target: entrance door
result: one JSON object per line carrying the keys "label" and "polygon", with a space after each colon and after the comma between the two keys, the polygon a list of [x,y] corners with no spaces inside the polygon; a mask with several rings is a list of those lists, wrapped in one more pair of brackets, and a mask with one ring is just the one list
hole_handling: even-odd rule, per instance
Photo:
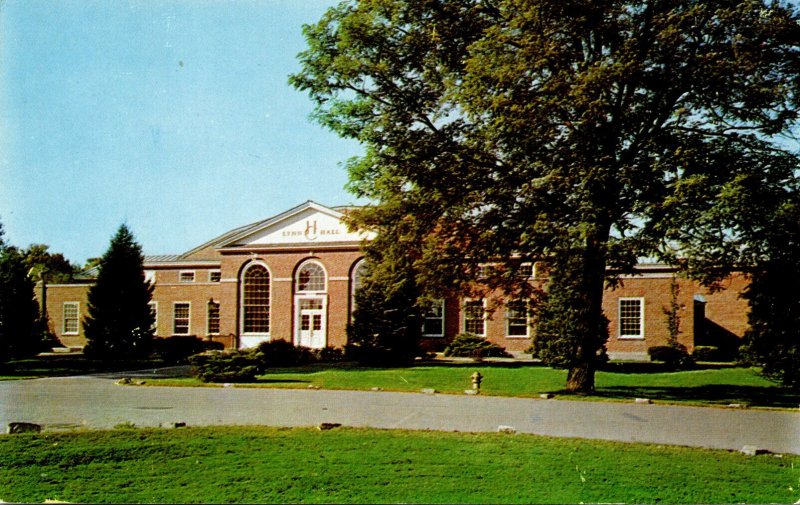
{"label": "entrance door", "polygon": [[297,301],[296,341],[297,345],[312,348],[321,348],[325,347],[326,341],[326,322],[324,298],[317,297],[315,298],[298,298]]}

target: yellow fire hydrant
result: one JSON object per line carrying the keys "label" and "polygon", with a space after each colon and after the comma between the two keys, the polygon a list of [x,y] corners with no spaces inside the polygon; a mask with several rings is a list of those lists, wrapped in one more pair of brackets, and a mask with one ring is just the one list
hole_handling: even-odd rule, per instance
{"label": "yellow fire hydrant", "polygon": [[471,376],[472,385],[472,389],[479,393],[480,389],[480,388],[483,377],[480,372],[475,371]]}

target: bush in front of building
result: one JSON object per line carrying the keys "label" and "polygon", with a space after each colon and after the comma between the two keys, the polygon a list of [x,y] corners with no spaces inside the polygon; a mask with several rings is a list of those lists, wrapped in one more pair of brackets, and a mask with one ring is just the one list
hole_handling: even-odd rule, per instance
{"label": "bush in front of building", "polygon": [[652,361],[661,362],[671,368],[687,368],[693,365],[694,361],[691,355],[689,354],[684,346],[664,345],[666,346],[655,346],[648,348],[648,355]]}
{"label": "bush in front of building", "polygon": [[153,342],[153,356],[158,359],[168,364],[185,364],[190,356],[212,350],[221,350],[225,347],[222,343],[205,340],[195,336],[173,336],[166,338],[156,338]]}
{"label": "bush in front of building", "polygon": [[726,361],[727,358],[718,346],[696,346],[692,352],[692,356],[695,361],[714,362]]}
{"label": "bush in front of building", "polygon": [[490,342],[484,338],[470,333],[462,333],[455,336],[453,340],[444,350],[444,357],[469,357],[477,359],[481,359],[487,357],[512,357],[505,350],[505,348]]}
{"label": "bush in front of building", "polygon": [[262,368],[263,358],[257,350],[246,350],[244,351],[209,351],[191,356],[188,360],[192,367],[192,374],[202,381],[209,383],[232,383],[255,382],[258,374],[263,372]]}
{"label": "bush in front of building", "polygon": [[317,361],[314,351],[308,347],[300,346],[296,346],[291,342],[284,340],[274,340],[262,343],[258,346],[258,350],[263,355],[264,367],[290,367],[308,364]]}

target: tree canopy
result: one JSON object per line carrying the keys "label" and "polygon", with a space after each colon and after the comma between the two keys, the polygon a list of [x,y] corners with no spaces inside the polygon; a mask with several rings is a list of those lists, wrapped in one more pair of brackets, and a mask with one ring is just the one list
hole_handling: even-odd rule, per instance
{"label": "tree canopy", "polygon": [[152,350],[154,317],[149,306],[152,294],[153,286],[145,280],[143,266],[143,256],[141,248],[126,225],[121,225],[100,261],[98,276],[96,282],[88,291],[88,314],[84,321],[84,326],[87,342],[84,353],[91,357],[107,359],[126,359],[147,357]]}
{"label": "tree canopy", "polygon": [[300,55],[301,69],[290,81],[316,101],[315,119],[340,134],[364,144],[366,154],[349,162],[350,190],[374,203],[354,214],[354,223],[388,236],[401,236],[397,222],[415,234],[410,250],[415,274],[423,290],[472,289],[480,265],[491,261],[497,265],[482,285],[517,293],[528,289],[515,273],[521,262],[545,259],[569,266],[571,282],[552,284],[567,311],[583,318],[567,332],[557,332],[558,344],[540,342],[539,349],[560,349],[559,365],[569,368],[568,390],[590,391],[604,340],[603,290],[618,272],[629,272],[642,256],[668,261],[709,282],[733,268],[743,268],[764,258],[759,242],[766,219],[758,204],[777,202],[797,191],[797,153],[785,139],[796,128],[800,66],[800,27],[796,10],[785,3],[750,0],[422,0],[352,0],[331,8],[317,24],[305,27],[308,49]]}
{"label": "tree canopy", "polygon": [[23,254],[15,247],[5,242],[3,228],[0,222],[0,361],[37,354],[45,350],[48,342],[45,336],[45,327],[39,316],[39,305],[34,296],[34,281],[30,278]]}

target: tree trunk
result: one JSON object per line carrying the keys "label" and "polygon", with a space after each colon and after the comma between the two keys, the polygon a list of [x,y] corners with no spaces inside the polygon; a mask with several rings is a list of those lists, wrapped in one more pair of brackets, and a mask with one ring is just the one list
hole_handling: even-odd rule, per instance
{"label": "tree trunk", "polygon": [[578,394],[590,394],[594,392],[595,388],[595,367],[592,360],[584,360],[570,368],[568,372],[566,388],[567,392]]}
{"label": "tree trunk", "polygon": [[602,304],[605,286],[606,262],[605,245],[607,241],[608,226],[600,226],[594,233],[587,236],[583,253],[583,267],[580,274],[585,306],[586,324],[578,346],[574,361],[568,372],[566,388],[568,392],[579,394],[592,394],[595,390],[595,374],[598,356],[598,352],[603,348],[607,337],[607,321],[603,313]]}

